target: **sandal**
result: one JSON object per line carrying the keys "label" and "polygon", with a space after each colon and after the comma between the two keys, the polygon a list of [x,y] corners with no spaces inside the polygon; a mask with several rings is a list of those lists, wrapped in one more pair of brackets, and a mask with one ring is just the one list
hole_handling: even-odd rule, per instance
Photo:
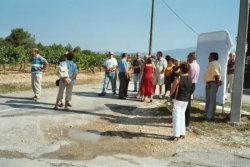
{"label": "sandal", "polygon": [[55,107],[52,109],[57,110],[58,110],[58,107]]}
{"label": "sandal", "polygon": [[182,139],[185,139],[185,135],[180,135],[181,140]]}
{"label": "sandal", "polygon": [[179,137],[175,137],[174,136],[170,137],[170,140],[174,141],[178,141],[179,139]]}
{"label": "sandal", "polygon": [[151,100],[150,98],[150,103],[153,102],[152,98]]}
{"label": "sandal", "polygon": [[64,108],[64,111],[69,111],[69,108]]}
{"label": "sandal", "polygon": [[146,99],[141,99],[142,102],[146,101],[144,100]]}

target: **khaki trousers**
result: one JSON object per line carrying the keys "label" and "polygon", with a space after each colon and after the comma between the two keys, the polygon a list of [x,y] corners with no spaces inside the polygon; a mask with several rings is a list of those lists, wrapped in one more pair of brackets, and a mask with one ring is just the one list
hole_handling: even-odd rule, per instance
{"label": "khaki trousers", "polygon": [[57,97],[58,100],[64,99],[63,98],[64,89],[66,88],[66,95],[65,100],[70,101],[71,101],[71,96],[73,88],[73,84],[67,84],[60,82],[59,85],[59,89]]}
{"label": "khaki trousers", "polygon": [[41,92],[42,92],[41,88],[42,78],[42,73],[31,73],[31,84],[34,94],[37,98],[40,98],[41,96]]}
{"label": "khaki trousers", "polygon": [[227,78],[226,89],[226,96],[228,92],[228,87],[230,91],[230,96],[232,100],[232,92],[233,86],[234,74],[227,74]]}

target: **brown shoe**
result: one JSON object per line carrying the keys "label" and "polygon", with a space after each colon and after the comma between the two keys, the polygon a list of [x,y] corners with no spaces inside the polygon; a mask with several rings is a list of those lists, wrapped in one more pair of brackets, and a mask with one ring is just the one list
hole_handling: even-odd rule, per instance
{"label": "brown shoe", "polygon": [[178,141],[179,139],[179,137],[175,137],[174,136],[170,137],[170,140],[174,141]]}
{"label": "brown shoe", "polygon": [[181,140],[182,139],[185,139],[185,135],[180,135]]}

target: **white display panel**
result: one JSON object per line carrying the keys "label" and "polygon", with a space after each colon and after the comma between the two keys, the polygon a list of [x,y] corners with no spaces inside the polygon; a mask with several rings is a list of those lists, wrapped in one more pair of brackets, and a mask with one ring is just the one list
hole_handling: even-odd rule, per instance
{"label": "white display panel", "polygon": [[197,49],[197,61],[200,66],[200,73],[194,94],[194,97],[197,98],[205,100],[205,88],[206,84],[203,79],[206,70],[209,65],[208,57],[211,52],[217,52],[219,55],[219,59],[218,61],[221,66],[221,73],[222,86],[219,87],[217,94],[217,104],[224,104],[225,102],[226,77],[227,64],[228,56],[233,45],[233,43],[229,33],[226,31],[217,31],[219,32],[215,32],[203,33],[198,36]]}

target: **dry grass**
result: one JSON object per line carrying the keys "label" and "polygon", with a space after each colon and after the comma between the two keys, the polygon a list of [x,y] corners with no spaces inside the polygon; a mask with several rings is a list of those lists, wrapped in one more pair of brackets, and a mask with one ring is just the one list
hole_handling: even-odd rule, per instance
{"label": "dry grass", "polygon": [[[31,84],[30,73],[25,73],[13,72],[11,73],[1,74],[0,77],[2,81],[0,85],[0,94],[10,93],[11,92],[18,92],[22,91],[31,90]],[[88,73],[83,73],[83,71],[79,71],[77,78],[76,84],[79,85],[88,84],[99,83],[103,82],[103,80],[104,76],[102,72],[94,73],[96,74]],[[42,87],[46,89],[47,88],[52,88],[56,87],[55,82],[58,78],[54,71],[50,71],[43,74],[43,78]]]}

